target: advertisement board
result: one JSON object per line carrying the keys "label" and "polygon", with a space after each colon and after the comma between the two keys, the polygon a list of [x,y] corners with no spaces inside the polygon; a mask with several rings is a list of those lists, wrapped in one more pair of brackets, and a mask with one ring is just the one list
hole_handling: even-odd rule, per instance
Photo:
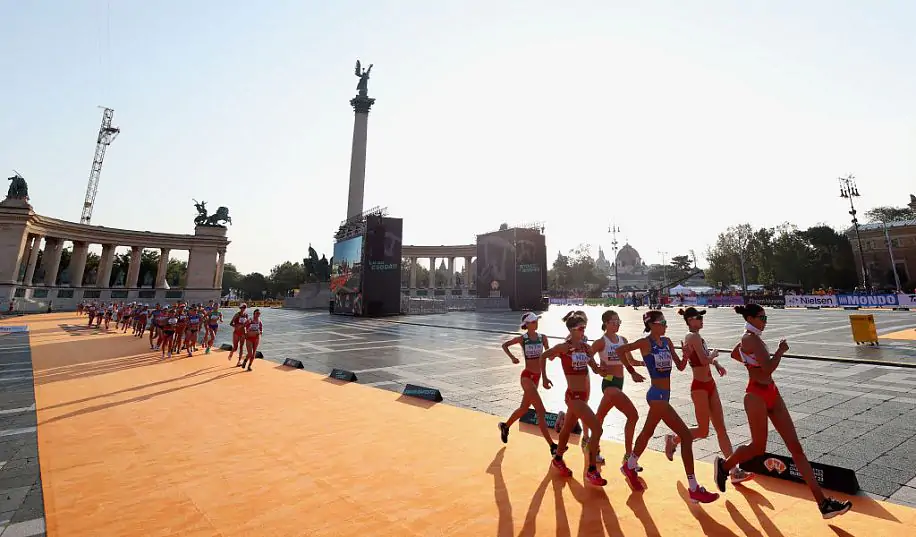
{"label": "advertisement board", "polygon": [[916,294],[898,294],[897,296],[898,304],[903,307],[916,307]]}
{"label": "advertisement board", "polygon": [[545,288],[547,269],[545,238],[537,229],[516,229],[515,234],[515,281],[514,304],[510,294],[510,308],[518,310],[535,310],[542,308],[542,298]]}
{"label": "advertisement board", "polygon": [[359,236],[335,243],[331,271],[330,289],[335,301],[334,313],[362,315],[362,298],[363,246],[364,236]]}
{"label": "advertisement board", "polygon": [[777,307],[786,305],[786,300],[784,296],[778,295],[745,295],[744,300],[745,304],[749,304],[754,303],[766,307]]}
{"label": "advertisement board", "polygon": [[712,306],[721,306],[725,307],[743,305],[744,301],[743,297],[735,295],[736,296],[711,296],[707,298],[707,305]]}
{"label": "advertisement board", "polygon": [[837,307],[837,301],[836,296],[832,295],[785,295],[785,305],[788,307],[812,307],[816,306],[821,307]]}
{"label": "advertisement board", "polygon": [[402,248],[403,219],[371,215],[366,217],[366,235],[364,247],[365,252],[363,269],[362,294],[363,313],[368,316],[396,315],[400,313]]}
{"label": "advertisement board", "polygon": [[897,294],[870,294],[868,295],[836,295],[838,306],[880,307],[895,307],[899,305]]}
{"label": "advertisement board", "polygon": [[510,307],[515,307],[512,301],[515,287],[516,267],[515,234],[515,229],[508,229],[477,236],[477,298],[500,297],[510,297]]}

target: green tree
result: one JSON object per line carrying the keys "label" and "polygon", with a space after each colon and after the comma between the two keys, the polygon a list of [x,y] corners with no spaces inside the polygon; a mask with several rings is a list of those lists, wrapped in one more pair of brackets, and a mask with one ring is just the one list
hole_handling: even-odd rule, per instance
{"label": "green tree", "polygon": [[241,284],[243,277],[232,263],[225,263],[223,269],[222,290],[221,292],[223,296],[229,294],[229,289],[240,289]]}
{"label": "green tree", "polygon": [[252,300],[261,299],[269,295],[269,281],[263,274],[255,272],[244,275],[238,283],[238,288],[243,298]]}
{"label": "green tree", "polygon": [[290,292],[298,288],[301,284],[305,282],[305,273],[303,265],[297,262],[293,263],[287,261],[273,267],[268,278],[270,282],[270,291],[273,296],[282,297],[289,296]]}
{"label": "green tree", "polygon": [[169,258],[166,269],[166,280],[170,287],[183,287],[186,285],[187,273],[187,262]]}
{"label": "green tree", "polygon": [[916,219],[916,210],[909,207],[902,207],[880,206],[871,209],[865,212],[865,216],[871,222],[889,222]]}

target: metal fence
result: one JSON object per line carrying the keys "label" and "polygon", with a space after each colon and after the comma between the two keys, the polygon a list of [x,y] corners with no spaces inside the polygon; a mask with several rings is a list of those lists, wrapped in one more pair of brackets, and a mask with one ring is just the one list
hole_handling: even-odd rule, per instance
{"label": "metal fence", "polygon": [[409,315],[420,314],[443,314],[452,311],[510,311],[509,301],[507,297],[495,298],[484,298],[449,296],[439,298],[401,297],[401,313]]}

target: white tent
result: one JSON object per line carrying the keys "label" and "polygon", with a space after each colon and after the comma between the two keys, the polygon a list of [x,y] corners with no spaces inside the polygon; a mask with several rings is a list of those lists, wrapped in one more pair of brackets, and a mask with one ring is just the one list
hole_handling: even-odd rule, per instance
{"label": "white tent", "polygon": [[681,285],[676,285],[678,286],[672,287],[669,291],[669,295],[684,294],[691,294],[691,289],[685,286]]}

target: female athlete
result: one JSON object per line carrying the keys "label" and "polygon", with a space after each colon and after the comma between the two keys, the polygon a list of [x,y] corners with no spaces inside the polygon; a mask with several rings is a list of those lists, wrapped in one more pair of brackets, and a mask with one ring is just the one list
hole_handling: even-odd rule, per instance
{"label": "female athlete", "polygon": [[659,422],[664,421],[673,432],[680,437],[682,445],[681,454],[688,481],[690,499],[695,503],[710,503],[719,498],[718,494],[709,492],[697,482],[694,472],[694,462],[690,432],[686,425],[670,404],[670,380],[672,360],[680,371],[686,368],[687,362],[678,356],[670,340],[664,336],[667,328],[667,323],[662,312],[657,310],[652,310],[643,315],[644,331],[649,335],[634,342],[619,346],[614,350],[619,355],[635,350],[640,350],[652,384],[645,396],[650,407],[643,428],[636,440],[634,450],[626,463],[629,469],[636,469],[639,456],[643,453]]}
{"label": "female athlete", "polygon": [[[567,406],[567,417],[562,427],[552,464],[563,476],[570,477],[572,473],[563,460],[563,454],[567,450],[569,437],[575,424],[581,419],[584,426],[592,433],[587,452],[588,461],[585,479],[589,484],[596,486],[604,486],[608,481],[602,477],[597,467],[597,457],[602,430],[602,426],[588,405],[590,383],[588,373],[589,368],[596,372],[598,367],[590,353],[590,348],[584,341],[584,333],[587,323],[585,318],[576,314],[566,317],[566,325],[570,334],[566,341],[545,351],[542,359],[553,359],[559,356],[567,382],[565,398]],[[544,385],[550,385],[545,372]]]}
{"label": "female athlete", "polygon": [[240,359],[240,367],[244,368],[247,360],[247,371],[252,371],[251,367],[255,358],[260,337],[263,332],[263,325],[260,319],[260,310],[255,308],[251,319],[246,322],[244,328],[245,345],[247,350],[247,358]]}
{"label": "female athlete", "polygon": [[498,423],[502,442],[507,444],[510,427],[526,413],[530,407],[534,407],[537,418],[538,427],[551,448],[551,453],[555,454],[557,445],[553,440],[545,422],[545,408],[538,392],[538,384],[543,374],[545,380],[544,384],[545,390],[551,387],[544,374],[546,362],[542,357],[545,350],[549,348],[547,335],[537,333],[539,317],[535,314],[530,312],[523,315],[521,319],[521,328],[526,332],[503,343],[501,347],[515,365],[521,362],[509,349],[513,345],[518,345],[522,347],[525,365],[520,377],[520,381],[523,391],[523,395],[520,405],[510,416],[507,421]]}
{"label": "female athlete", "polygon": [[767,316],[763,308],[755,303],[744,306],[736,306],[734,310],[746,320],[745,333],[732,352],[732,358],[744,363],[748,371],[749,381],[744,399],[744,404],[752,437],[750,444],[740,446],[727,460],[717,456],[715,464],[715,480],[720,491],[725,492],[727,474],[732,468],[765,452],[768,434],[768,419],[782,438],[793,459],[798,470],[808,486],[817,503],[823,518],[829,519],[847,512],[853,507],[850,501],[841,502],[825,495],[817,482],[812,468],[803,450],[790,414],[772,378],[772,374],[780,364],[781,359],[789,347],[785,340],[780,341],[777,351],[771,355],[761,336],[766,326]]}

